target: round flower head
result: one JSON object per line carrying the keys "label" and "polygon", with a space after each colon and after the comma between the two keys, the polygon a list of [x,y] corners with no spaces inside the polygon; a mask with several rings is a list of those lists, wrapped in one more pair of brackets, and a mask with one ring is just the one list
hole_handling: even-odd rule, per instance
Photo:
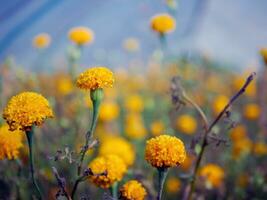
{"label": "round flower head", "polygon": [[171,177],[170,179],[169,177],[166,183],[166,188],[169,193],[177,193],[181,188],[181,182],[178,178],[174,177]]}
{"label": "round flower head", "polygon": [[125,200],[144,200],[147,193],[145,189],[140,182],[139,182],[135,180],[131,180],[124,184],[120,189],[120,199]]}
{"label": "round flower head", "polygon": [[216,115],[220,113],[222,110],[227,104],[229,100],[228,97],[227,97],[223,95],[220,95],[216,97],[214,101],[212,107],[213,105],[213,111],[215,115],[216,113]]}
{"label": "round flower head", "polygon": [[123,138],[119,137],[109,137],[103,141],[100,146],[99,151],[99,155],[105,156],[103,155],[113,154],[119,156],[125,163],[128,166],[132,165],[135,159],[135,152],[132,145],[128,141]]}
{"label": "round flower head", "polygon": [[16,131],[11,132],[9,129],[8,125],[2,125],[4,126],[0,127],[0,160],[5,159],[10,159],[8,160],[15,159],[19,156],[19,150],[22,146],[23,148],[23,141],[22,143],[23,137],[23,136],[22,132],[18,130]]}
{"label": "round flower head", "polygon": [[78,76],[76,84],[78,88],[89,90],[95,90],[99,88],[109,88],[113,87],[114,79],[113,73],[108,68],[104,67],[92,67],[94,68],[90,68],[85,71]]}
{"label": "round flower head", "polygon": [[177,166],[184,162],[184,161],[186,157],[186,153],[184,143],[179,139],[173,136],[165,135],[161,135],[159,136],[151,139],[147,141],[146,145],[145,154],[145,159],[153,166],[157,168],[165,168]]}
{"label": "round flower head", "polygon": [[223,170],[220,166],[213,164],[207,164],[201,168],[199,173],[201,177],[205,178],[206,182],[208,187],[219,187],[222,183],[225,175]]}
{"label": "round flower head", "polygon": [[174,30],[175,30],[176,26],[176,22],[174,18],[168,14],[167,14],[163,13],[165,14],[160,14],[152,17],[150,24],[153,31],[158,32],[158,33],[163,34],[168,33]]}
{"label": "round flower head", "polygon": [[[90,180],[96,185],[102,188],[107,188],[111,187],[114,183],[121,180],[126,171],[127,170],[126,165],[122,159],[116,155],[108,155],[104,156],[100,156],[96,158],[89,164],[89,168],[91,169],[94,175],[90,177]],[[107,174],[102,174],[105,173]]]}
{"label": "round flower head", "polygon": [[49,105],[49,102],[42,95],[32,92],[24,92],[12,97],[5,108],[4,107],[3,116],[10,128],[10,130],[14,130],[18,129],[22,130],[26,130],[32,126],[34,125],[39,126],[43,123],[46,118],[52,118],[53,116],[53,112]]}
{"label": "round flower head", "polygon": [[179,116],[176,121],[176,125],[177,129],[183,133],[191,135],[192,134],[194,134],[197,128],[197,124],[196,120],[192,116],[184,114],[184,115]]}
{"label": "round flower head", "polygon": [[34,37],[32,43],[34,47],[39,48],[39,49],[48,47],[50,45],[51,39],[50,35],[46,33],[41,33]]}
{"label": "round flower head", "polygon": [[244,109],[243,113],[244,111],[244,116],[249,120],[257,120],[255,119],[259,118],[260,114],[260,109],[259,105],[258,105],[254,103],[250,103],[250,104],[245,105]]}
{"label": "round flower head", "polygon": [[90,29],[86,27],[75,27],[70,30],[68,35],[70,40],[76,44],[79,45],[83,45],[88,44],[93,42],[94,38],[94,32]]}
{"label": "round flower head", "polygon": [[116,102],[112,101],[107,101],[103,102],[100,108],[99,117],[100,120],[107,122],[109,122],[116,119],[119,115],[120,109]]}

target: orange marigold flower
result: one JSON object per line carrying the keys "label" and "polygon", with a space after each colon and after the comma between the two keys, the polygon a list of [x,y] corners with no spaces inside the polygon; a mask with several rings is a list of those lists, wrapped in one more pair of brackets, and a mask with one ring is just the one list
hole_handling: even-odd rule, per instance
{"label": "orange marigold flower", "polygon": [[143,187],[141,183],[135,180],[131,180],[124,184],[120,189],[120,199],[127,200],[144,200],[147,193],[144,187]]}
{"label": "orange marigold flower", "polygon": [[94,32],[90,29],[86,27],[75,27],[70,30],[68,35],[70,40],[76,44],[79,45],[83,45],[88,44],[93,42],[94,38]]}
{"label": "orange marigold flower", "polygon": [[164,13],[163,14],[159,14],[152,17],[150,24],[151,27],[154,31],[159,33],[162,34],[168,33],[175,30],[176,26],[176,22],[174,18],[168,14]]}
{"label": "orange marigold flower", "polygon": [[223,170],[220,166],[213,164],[207,164],[200,169],[199,173],[201,177],[205,178],[207,186],[212,188],[213,187],[219,187],[222,183],[225,176],[225,174]]}

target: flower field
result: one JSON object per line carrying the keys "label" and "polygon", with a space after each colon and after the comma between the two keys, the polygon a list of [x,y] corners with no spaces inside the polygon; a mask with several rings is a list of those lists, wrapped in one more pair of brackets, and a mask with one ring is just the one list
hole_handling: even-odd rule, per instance
{"label": "flower field", "polygon": [[[216,199],[221,200],[244,199],[267,200],[267,93],[266,89],[267,79],[267,48],[259,48],[257,53],[262,67],[258,69],[252,67],[241,70],[232,70],[223,66],[204,54],[190,57],[184,56],[170,55],[168,38],[179,26],[175,17],[170,13],[165,12],[156,14],[150,18],[146,28],[151,30],[151,34],[158,42],[154,54],[147,59],[143,68],[136,66],[139,62],[129,63],[129,67],[110,67],[105,63],[92,66],[81,64],[85,49],[89,48],[100,39],[91,27],[84,26],[75,26],[65,33],[69,47],[64,58],[65,66],[51,71],[33,71],[19,66],[19,60],[14,61],[9,57],[0,62],[0,113],[0,199],[43,199],[72,200],[76,199],[139,200],[189,200]],[[37,54],[48,51],[54,41],[49,33],[44,32],[34,36],[28,48],[33,48]],[[123,52],[134,57],[141,47],[138,38],[129,37],[122,42]]]}

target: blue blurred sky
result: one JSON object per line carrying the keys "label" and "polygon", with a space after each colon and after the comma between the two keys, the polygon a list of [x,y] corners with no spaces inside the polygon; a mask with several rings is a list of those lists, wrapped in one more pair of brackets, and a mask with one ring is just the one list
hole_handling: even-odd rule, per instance
{"label": "blue blurred sky", "polygon": [[[149,28],[149,19],[155,14],[168,11],[164,0],[58,0],[14,0],[8,1],[0,0],[0,58],[2,62],[7,55],[13,55],[18,63],[29,69],[46,70],[40,68],[38,60],[42,59],[46,61],[46,67],[50,69],[61,67],[64,63],[67,48],[70,44],[67,37],[68,30],[74,26],[87,26],[93,29],[95,33],[95,42],[84,49],[82,61],[83,65],[108,65],[112,67],[121,66],[126,66],[129,60],[135,57],[146,60],[159,45],[156,37]],[[168,37],[169,48],[172,54],[180,54],[184,52],[204,52],[220,62],[230,63],[238,67],[257,66],[259,61],[258,51],[260,47],[267,46],[267,0],[262,0],[179,0],[175,16],[177,20],[177,30]],[[33,37],[40,32],[48,32],[52,37],[52,45],[40,56],[32,47],[31,42]],[[129,56],[123,50],[121,45],[123,40],[129,36],[139,38],[141,43],[141,52],[135,55]]]}

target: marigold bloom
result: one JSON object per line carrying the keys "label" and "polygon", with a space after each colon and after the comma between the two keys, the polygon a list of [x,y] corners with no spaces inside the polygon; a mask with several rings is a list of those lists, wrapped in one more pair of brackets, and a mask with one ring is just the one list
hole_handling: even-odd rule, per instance
{"label": "marigold bloom", "polygon": [[77,87],[87,90],[95,90],[99,88],[108,88],[113,87],[114,79],[112,71],[105,67],[94,67],[88,69],[79,75],[76,82]]}
{"label": "marigold bloom", "polygon": [[50,45],[51,39],[50,35],[46,33],[41,33],[34,37],[32,43],[34,47],[39,48],[39,49],[48,47]]}
{"label": "marigold bloom", "polygon": [[116,102],[112,101],[106,101],[104,102],[103,102],[100,108],[99,115],[99,119],[103,121],[107,121],[108,122],[116,119],[119,115],[120,109]]}
{"label": "marigold bloom", "polygon": [[260,51],[260,53],[266,65],[267,63],[267,48],[262,48]]}
{"label": "marigold bloom", "polygon": [[133,112],[142,112],[144,108],[144,103],[142,98],[138,95],[130,95],[129,97],[128,95],[125,101],[125,106],[128,111]]}
{"label": "marigold bloom", "polygon": [[128,39],[124,40],[123,45],[124,49],[130,52],[134,52],[139,51],[140,47],[140,43],[139,43],[138,39],[134,38],[126,38]]}
{"label": "marigold bloom", "polygon": [[168,14],[164,13],[163,14],[159,14],[152,17],[150,24],[151,27],[154,31],[159,33],[162,34],[168,33],[175,30],[176,26],[176,22],[174,18]]}
{"label": "marigold bloom", "polygon": [[200,169],[199,173],[201,177],[205,178],[205,179],[207,186],[212,188],[215,187],[215,188],[220,186],[224,180],[225,174],[223,170],[220,166],[213,164],[207,164]]}
{"label": "marigold bloom", "polygon": [[126,139],[119,137],[110,137],[101,142],[101,144],[99,148],[99,155],[104,156],[110,154],[116,155],[120,157],[125,163],[128,166],[132,165],[135,159],[135,152],[133,147]]}
{"label": "marigold bloom", "polygon": [[191,167],[195,159],[195,156],[190,154],[187,154],[185,161],[182,163],[181,162],[180,168],[184,171],[188,171]]}
{"label": "marigold bloom", "polygon": [[[91,169],[94,174],[93,176],[90,176],[90,180],[96,185],[102,188],[108,188],[112,186],[112,184],[116,182],[121,180],[126,171],[127,170],[126,165],[122,159],[116,155],[108,155],[104,156],[100,156],[96,158],[89,164],[89,168]],[[105,173],[106,171],[106,174],[102,174]]]}
{"label": "marigold bloom", "polygon": [[94,38],[94,32],[90,29],[86,27],[75,27],[70,30],[68,36],[71,41],[78,45],[83,45],[88,44],[93,42]]}
{"label": "marigold bloom", "polygon": [[251,103],[246,105],[245,106],[243,112],[245,117],[250,120],[255,120],[259,118],[260,114],[260,108],[257,104]]}
{"label": "marigold bloom", "polygon": [[139,114],[130,114],[126,117],[125,132],[126,134],[129,138],[134,139],[140,139],[144,138],[144,137],[147,133],[147,131],[144,125],[144,123],[141,115]]}
{"label": "marigold bloom", "polygon": [[161,135],[147,141],[146,144],[145,155],[145,159],[153,166],[157,168],[165,168],[177,166],[184,162],[184,161],[186,157],[186,153],[184,143],[179,139],[173,136],[165,135]]}
{"label": "marigold bloom", "polygon": [[234,159],[238,159],[242,156],[247,154],[252,150],[252,146],[253,144],[251,140],[247,137],[243,137],[245,138],[242,138],[238,140],[233,143],[232,155]]}
{"label": "marigold bloom", "polygon": [[246,127],[242,125],[239,125],[235,127],[231,130],[230,135],[230,137],[233,142],[235,142],[244,138],[247,136],[247,132]]}
{"label": "marigold bloom", "polygon": [[153,136],[157,136],[161,134],[162,134],[165,129],[165,127],[163,123],[164,122],[159,121],[155,121],[151,124],[150,129]]}
{"label": "marigold bloom", "polygon": [[223,95],[220,95],[216,97],[213,102],[213,111],[215,114],[219,114],[222,110],[227,104],[229,100],[228,97],[227,97]]}
{"label": "marigold bloom", "polygon": [[0,129],[0,160],[5,159],[9,159],[9,160],[18,158],[19,154],[19,149],[24,146],[23,145],[22,139],[23,141],[23,136],[22,132],[18,130],[11,132],[9,129],[8,125],[4,124],[6,125],[1,126]]}
{"label": "marigold bloom", "polygon": [[61,76],[63,77],[59,77],[56,81],[56,83],[57,91],[62,95],[66,95],[70,94],[73,90],[73,84],[71,78],[67,76]]}
{"label": "marigold bloom", "polygon": [[45,119],[48,118],[52,118],[53,116],[53,112],[46,98],[45,98],[41,95],[37,93],[31,92],[23,92],[13,97],[9,100],[9,101],[3,112],[3,117],[6,121],[10,128],[10,130],[15,130],[17,129],[26,130],[32,126],[34,125],[38,126],[42,125]]}
{"label": "marigold bloom", "polygon": [[166,182],[166,188],[168,193],[177,193],[181,188],[181,182],[178,178],[174,177],[170,177],[172,178],[168,178]]}
{"label": "marigold bloom", "polygon": [[253,151],[255,155],[262,156],[267,155],[267,145],[263,142],[258,142],[256,143],[255,143],[253,147]]}
{"label": "marigold bloom", "polygon": [[190,135],[195,133],[195,132],[197,128],[197,123],[194,117],[193,117],[189,115],[185,114],[180,116],[179,116],[176,121],[176,128],[183,133]]}
{"label": "marigold bloom", "polygon": [[127,200],[144,200],[147,193],[145,189],[140,182],[139,182],[135,180],[131,180],[124,184],[120,189],[120,199]]}

